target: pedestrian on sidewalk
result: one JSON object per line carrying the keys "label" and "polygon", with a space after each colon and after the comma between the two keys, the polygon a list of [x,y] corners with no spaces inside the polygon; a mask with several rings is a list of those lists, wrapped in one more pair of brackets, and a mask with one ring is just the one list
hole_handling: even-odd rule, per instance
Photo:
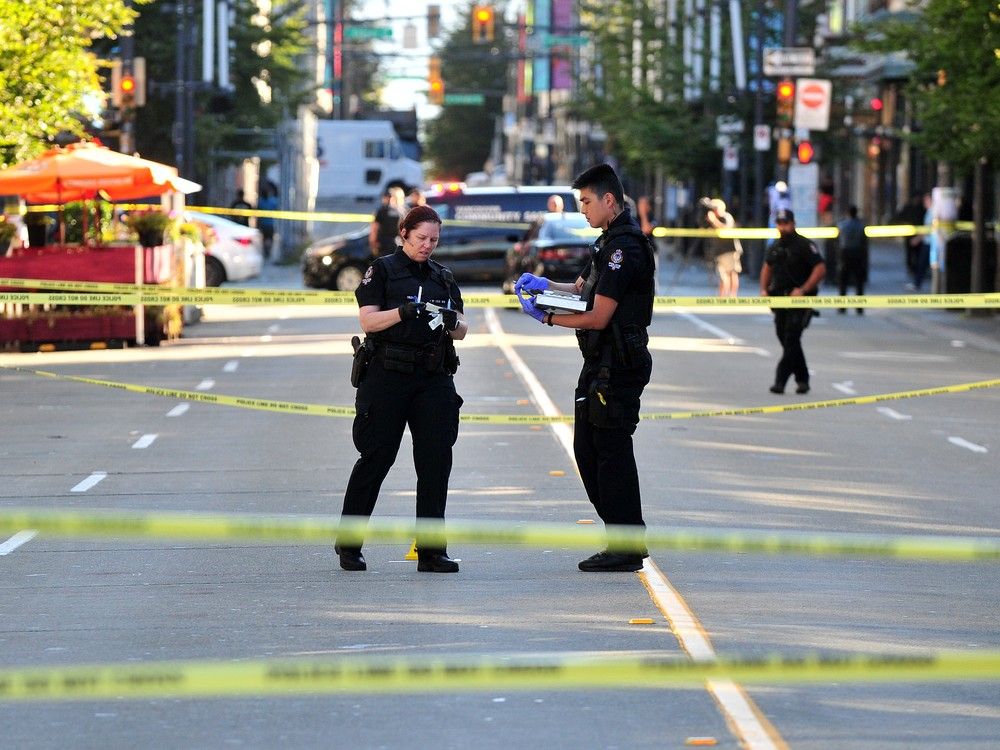
{"label": "pedestrian on sidewalk", "polygon": [[[243,189],[239,189],[236,193],[236,199],[230,205],[230,209],[245,210],[250,210],[254,207],[245,199],[245,193]],[[249,226],[249,216],[240,214],[235,214],[230,217],[232,221],[241,224],[245,226]]]}
{"label": "pedestrian on sidewalk", "polygon": [[[848,216],[838,223],[838,248],[837,259],[839,290],[840,296],[846,296],[848,286],[854,285],[858,296],[864,295],[864,285],[867,280],[869,264],[869,247],[864,223],[858,216],[858,209],[854,204],[848,207]],[[860,307],[856,311],[858,315],[864,314],[864,308]],[[839,314],[846,314],[846,308],[839,308]]]}
{"label": "pedestrian on sidewalk", "polygon": [[[574,453],[587,495],[604,524],[624,526],[641,533],[645,526],[642,515],[639,482],[632,437],[639,421],[640,398],[653,370],[647,331],[651,321],[654,292],[654,248],[625,203],[622,184],[610,164],[601,164],[584,171],[571,185],[580,192],[581,209],[591,227],[603,229],[590,260],[574,283],[556,283],[526,272],[514,286],[524,312],[542,323],[575,329],[584,360],[575,393]],[[648,556],[640,538],[626,550],[607,549],[579,562],[579,569],[586,572],[639,571],[643,566],[643,558]],[[533,296],[548,289],[577,294],[588,302],[586,312],[555,315],[537,307]]]}
{"label": "pedestrian on sidewalk", "polygon": [[[720,297],[738,297],[739,275],[742,270],[741,259],[743,252],[740,240],[717,237],[711,237],[707,244],[710,254],[714,258],[716,271],[718,278],[718,293]],[[706,219],[709,228],[717,230],[724,229],[731,229],[735,227],[735,219],[727,210],[725,202],[719,198],[708,200]]]}
{"label": "pedestrian on sidewalk", "polygon": [[[826,266],[815,244],[796,232],[794,213],[783,208],[776,213],[775,220],[780,236],[768,249],[760,275],[760,293],[761,297],[817,295],[820,283],[825,275]],[[775,379],[769,390],[777,395],[783,393],[789,377],[794,376],[797,384],[796,393],[803,394],[810,392],[809,373],[801,343],[801,337],[813,314],[813,309],[785,308],[772,308],[777,337],[783,348],[782,356],[777,365]]]}

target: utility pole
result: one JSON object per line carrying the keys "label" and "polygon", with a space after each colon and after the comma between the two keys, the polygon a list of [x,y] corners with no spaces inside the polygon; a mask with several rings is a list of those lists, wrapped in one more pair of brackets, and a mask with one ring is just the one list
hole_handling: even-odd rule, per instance
{"label": "utility pole", "polygon": [[[755,65],[754,124],[762,124],[764,120],[763,91],[763,44],[765,30],[763,16],[763,0],[757,0],[755,5],[754,46]],[[764,223],[762,198],[764,194],[764,152],[754,148],[754,193],[752,198],[753,210],[753,222],[755,227],[762,227]],[[759,241],[753,241],[754,252],[750,259],[751,274],[758,273],[762,258]]]}
{"label": "utility pole", "polygon": [[186,107],[185,84],[186,78],[185,61],[186,57],[185,51],[187,32],[187,19],[186,8],[187,0],[175,0],[176,24],[175,53],[175,103],[174,120],[172,130],[172,139],[174,147],[174,162],[179,173],[183,175],[187,170],[186,158],[185,125],[186,121],[185,112]]}
{"label": "utility pole", "polygon": [[[121,120],[119,142],[119,152],[129,154],[135,152],[134,124],[135,114],[134,107],[121,107]],[[130,24],[123,34],[121,44],[121,58],[122,76],[132,76],[135,55],[134,34],[134,26]],[[126,5],[128,9],[132,8],[132,0],[127,0]]]}

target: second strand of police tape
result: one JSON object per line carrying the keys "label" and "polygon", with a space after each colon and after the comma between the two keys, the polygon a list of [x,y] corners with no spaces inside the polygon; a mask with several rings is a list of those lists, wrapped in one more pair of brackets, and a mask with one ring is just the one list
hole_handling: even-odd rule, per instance
{"label": "second strand of police tape", "polygon": [[[126,383],[63,374],[28,368],[0,365],[0,369],[30,374],[35,376],[99,386],[130,392],[169,398],[256,410],[312,416],[351,417],[355,415],[355,407],[293,402],[216,394]],[[988,389],[1000,386],[1000,378],[966,383],[905,391],[794,404],[727,408],[695,411],[641,414],[641,419],[649,421],[772,414],[878,403]],[[465,423],[538,425],[574,422],[573,415],[550,416],[534,414],[516,415],[490,414],[462,414],[459,419]]]}

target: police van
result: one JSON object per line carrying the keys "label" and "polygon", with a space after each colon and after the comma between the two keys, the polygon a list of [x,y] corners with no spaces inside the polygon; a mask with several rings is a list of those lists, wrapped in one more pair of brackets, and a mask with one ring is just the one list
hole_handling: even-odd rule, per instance
{"label": "police van", "polygon": [[[570,186],[468,187],[461,183],[433,185],[426,193],[427,204],[436,210],[444,221],[439,244],[432,257],[451,269],[457,280],[464,281],[503,282],[508,250],[523,237],[528,225],[546,215],[549,196],[561,196],[566,211],[578,211],[577,196]],[[308,287],[350,291],[357,287],[366,268],[373,258],[368,245],[368,229],[318,240],[306,249],[302,259],[303,281]]]}

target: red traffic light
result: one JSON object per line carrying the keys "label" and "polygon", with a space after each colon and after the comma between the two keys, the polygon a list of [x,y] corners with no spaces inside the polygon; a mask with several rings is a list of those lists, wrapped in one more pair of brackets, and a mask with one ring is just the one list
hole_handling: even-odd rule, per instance
{"label": "red traffic light", "polygon": [[122,92],[126,94],[134,94],[136,87],[136,83],[133,76],[123,76],[119,85]]}
{"label": "red traffic light", "polygon": [[870,101],[870,106],[872,110],[877,112],[883,110],[883,102],[881,98],[877,97],[873,97]]}
{"label": "red traffic light", "polygon": [[794,97],[795,91],[795,85],[793,81],[789,80],[781,80],[777,86],[777,96],[779,101],[786,100],[790,100]]}
{"label": "red traffic light", "polygon": [[797,158],[800,164],[809,164],[813,159],[815,155],[815,150],[812,144],[808,141],[801,141],[797,147]]}
{"label": "red traffic light", "polygon": [[475,12],[476,20],[480,23],[487,23],[492,20],[493,12],[491,8],[487,7],[480,7]]}

